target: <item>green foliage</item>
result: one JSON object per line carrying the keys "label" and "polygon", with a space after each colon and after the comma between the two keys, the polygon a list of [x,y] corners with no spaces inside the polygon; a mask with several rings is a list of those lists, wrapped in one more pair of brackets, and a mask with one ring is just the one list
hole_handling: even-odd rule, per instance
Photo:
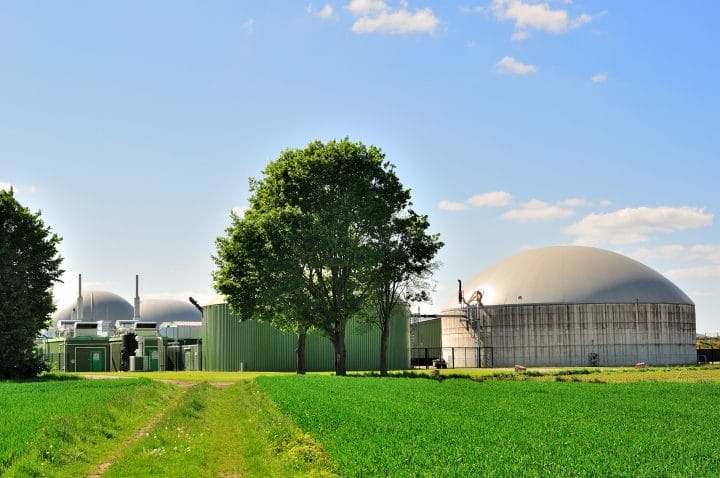
{"label": "green foliage", "polygon": [[480,383],[470,380],[447,380],[440,382],[428,380],[307,376],[303,377],[260,377],[256,379],[278,404],[281,410],[293,417],[300,427],[321,442],[326,452],[338,463],[340,475],[348,476],[718,476],[720,472],[720,451],[713,446],[720,417],[720,383],[632,383],[610,384],[491,380]]}
{"label": "green foliage", "polygon": [[58,380],[52,379],[18,383],[0,382],[0,450],[0,476],[82,476],[92,469],[94,464],[152,415],[176,392],[173,387],[144,379],[138,380]]}
{"label": "green foliage", "polygon": [[57,247],[61,239],[48,228],[40,218],[40,212],[33,213],[18,203],[11,190],[0,190],[0,279],[0,361],[0,379],[15,379],[33,377],[45,369],[43,362],[38,358],[34,345],[34,340],[38,332],[45,327],[50,314],[54,311],[51,288],[63,273],[60,267],[62,259],[58,254]]}
{"label": "green foliage", "polygon": [[[278,159],[268,164],[260,180],[251,180],[250,208],[242,218],[234,215],[225,236],[218,238],[215,260],[218,268],[214,275],[215,288],[227,296],[232,311],[242,317],[275,321],[279,325],[301,332],[315,327],[335,344],[337,374],[346,374],[344,336],[348,318],[361,312],[374,285],[384,238],[389,227],[409,205],[410,192],[401,185],[392,165],[386,162],[380,148],[344,140],[324,143],[314,141],[305,148],[284,150]],[[412,224],[422,226],[423,217],[413,216],[416,220]]]}

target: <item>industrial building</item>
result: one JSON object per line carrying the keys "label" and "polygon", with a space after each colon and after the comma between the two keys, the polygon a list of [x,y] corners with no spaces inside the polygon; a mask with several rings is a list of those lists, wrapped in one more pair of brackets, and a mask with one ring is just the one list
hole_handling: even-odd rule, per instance
{"label": "industrial building", "polygon": [[[227,304],[221,299],[203,307],[204,324],[203,331],[203,369],[215,371],[236,371],[241,370],[264,371],[294,371],[296,364],[295,346],[297,334],[282,332],[268,323],[249,320],[243,321],[231,315]],[[380,333],[378,328],[350,319],[346,331],[347,370],[379,370]],[[406,306],[401,306],[391,315],[388,340],[388,369],[407,369],[410,365],[409,332],[409,316]],[[306,339],[306,367],[308,371],[334,371],[335,356],[332,342],[317,332],[311,332]]]}
{"label": "industrial building", "polygon": [[525,251],[495,263],[472,278],[446,306],[441,315],[442,358],[454,367],[511,367],[517,364],[528,366],[624,366],[642,362],[659,365],[696,363],[695,326],[695,307],[691,299],[664,276],[644,265],[623,255],[596,248],[575,246],[558,246]]}
{"label": "industrial building", "polygon": [[[231,315],[223,298],[201,307],[175,300],[141,300],[136,276],[136,296],[133,305],[114,293],[102,291],[82,292],[82,280],[79,276],[77,300],[54,314],[48,338],[43,343],[42,352],[46,361],[57,370],[74,372],[135,370],[282,371],[295,371],[296,360],[295,350],[297,335],[280,331],[266,322],[246,320]],[[376,327],[351,320],[346,330],[347,370],[379,370],[380,333]],[[407,369],[410,365],[409,332],[409,313],[403,305],[391,317],[388,341],[388,368],[393,369]],[[334,349],[330,341],[317,332],[310,332],[306,340],[306,366],[309,371],[334,371]]]}
{"label": "industrial building", "polygon": [[[472,278],[433,320],[410,317],[406,306],[397,308],[391,319],[388,344],[388,368],[396,369],[443,364],[452,368],[470,367],[555,366],[626,366],[642,362],[655,365],[688,364],[697,363],[695,339],[695,306],[690,298],[661,274],[623,255],[592,247],[560,246],[525,251],[495,263]],[[109,292],[96,291],[83,294],[80,281],[77,301],[54,314],[54,337],[46,340],[43,349],[46,359],[61,371],[104,371],[127,370],[133,367],[144,370],[294,371],[297,335],[279,330],[268,323],[242,319],[231,314],[223,298],[202,306],[171,300],[139,300],[137,277],[134,305]],[[380,334],[377,328],[351,319],[346,330],[347,370],[378,370]],[[334,370],[334,350],[331,342],[316,331],[309,333],[306,342],[306,365],[309,372]]]}
{"label": "industrial building", "polygon": [[137,370],[156,370],[199,369],[201,365],[200,343],[202,326],[202,313],[190,303],[176,300],[139,300],[139,280],[136,276],[136,296],[133,305],[118,295],[105,291],[82,291],[82,276],[78,277],[78,297],[73,303],[62,308],[53,315],[47,338],[44,342],[41,350],[44,358],[54,369],[71,372]]}

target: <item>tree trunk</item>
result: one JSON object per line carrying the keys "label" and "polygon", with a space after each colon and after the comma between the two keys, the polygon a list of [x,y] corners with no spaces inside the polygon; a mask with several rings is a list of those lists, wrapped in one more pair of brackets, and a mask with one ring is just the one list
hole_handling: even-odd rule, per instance
{"label": "tree trunk", "polygon": [[345,332],[345,323],[343,320],[337,328],[333,338],[333,342],[335,353],[335,372],[337,376],[347,376],[346,363]]}
{"label": "tree trunk", "polygon": [[387,376],[388,372],[387,361],[387,355],[388,329],[387,323],[386,326],[381,329],[380,346],[380,376]]}
{"label": "tree trunk", "polygon": [[305,355],[306,332],[302,330],[302,332],[298,334],[298,337],[296,345],[296,374],[306,374]]}

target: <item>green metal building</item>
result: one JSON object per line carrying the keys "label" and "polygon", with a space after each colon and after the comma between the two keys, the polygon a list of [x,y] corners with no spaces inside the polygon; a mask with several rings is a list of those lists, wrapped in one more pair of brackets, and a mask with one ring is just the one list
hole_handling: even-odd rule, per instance
{"label": "green metal building", "polygon": [[[42,353],[43,359],[53,369],[64,372],[97,372],[120,371],[121,353],[123,342],[122,336],[103,337],[99,336],[80,336],[74,337],[47,339],[44,343]],[[161,337],[144,337],[144,355],[149,371],[164,370],[165,348]]]}
{"label": "green metal building", "polygon": [[[295,350],[297,335],[280,331],[266,322],[242,321],[230,314],[226,303],[206,305],[203,309],[203,354],[202,369],[209,371],[294,371],[296,364]],[[347,370],[378,370],[380,358],[380,333],[377,327],[360,324],[357,320],[349,320],[346,332]],[[410,365],[409,320],[407,308],[397,308],[391,318],[388,342],[388,369],[407,369]],[[330,341],[318,333],[309,333],[306,342],[306,366],[308,371],[334,371],[334,349]]]}

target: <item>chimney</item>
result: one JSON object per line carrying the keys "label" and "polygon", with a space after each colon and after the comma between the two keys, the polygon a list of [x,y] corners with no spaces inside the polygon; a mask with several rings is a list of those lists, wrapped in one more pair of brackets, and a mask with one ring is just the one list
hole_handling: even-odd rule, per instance
{"label": "chimney", "polygon": [[141,316],[140,313],[140,308],[139,287],[139,275],[136,275],[136,295],[134,299],[134,319],[139,320]]}
{"label": "chimney", "polygon": [[81,321],[83,320],[83,308],[82,285],[82,276],[83,275],[79,274],[78,283],[78,294],[76,311],[76,320]]}

